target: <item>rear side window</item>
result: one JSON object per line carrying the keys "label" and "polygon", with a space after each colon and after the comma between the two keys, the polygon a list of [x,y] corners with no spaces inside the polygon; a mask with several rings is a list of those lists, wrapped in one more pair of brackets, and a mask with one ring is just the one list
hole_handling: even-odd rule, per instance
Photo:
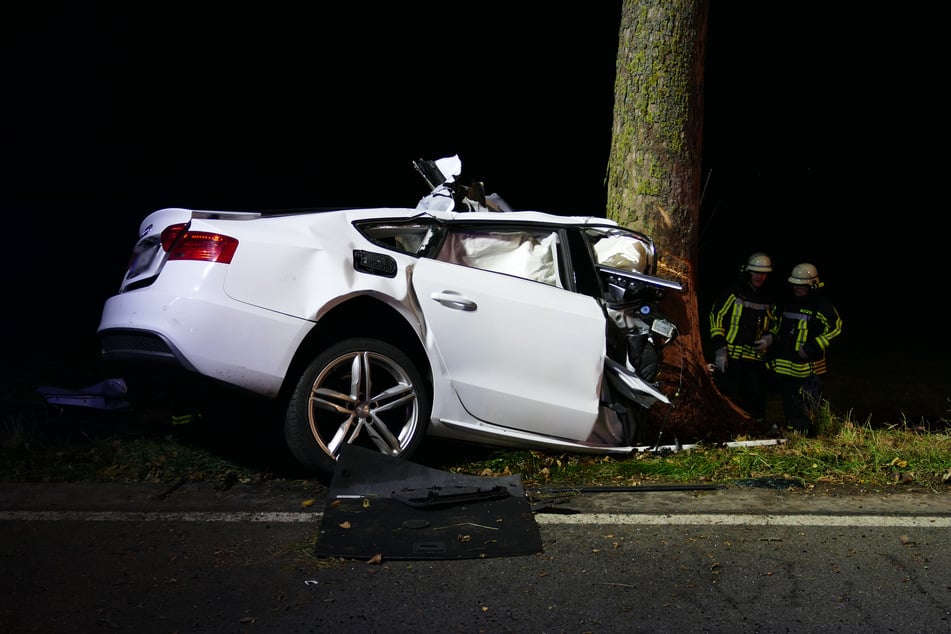
{"label": "rear side window", "polygon": [[358,230],[371,241],[383,247],[416,256],[425,256],[437,247],[439,242],[439,235],[445,231],[436,224],[427,222],[391,223],[370,223],[358,225]]}

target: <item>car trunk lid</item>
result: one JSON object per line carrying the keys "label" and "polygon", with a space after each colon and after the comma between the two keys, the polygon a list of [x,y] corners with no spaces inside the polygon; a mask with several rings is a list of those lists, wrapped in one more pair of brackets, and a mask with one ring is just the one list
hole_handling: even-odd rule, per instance
{"label": "car trunk lid", "polygon": [[205,231],[201,232],[190,231],[192,220],[196,218],[212,219],[221,218],[234,220],[258,218],[261,214],[253,212],[231,212],[199,211],[180,208],[165,208],[149,214],[140,224],[138,237],[129,260],[128,268],[120,286],[120,292],[148,285],[157,278],[165,264],[170,260],[198,260],[229,263],[237,246],[237,240],[228,236]]}

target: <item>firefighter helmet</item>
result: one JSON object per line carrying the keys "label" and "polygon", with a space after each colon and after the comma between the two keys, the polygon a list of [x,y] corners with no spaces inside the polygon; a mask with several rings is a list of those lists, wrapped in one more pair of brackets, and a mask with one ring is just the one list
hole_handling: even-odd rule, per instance
{"label": "firefighter helmet", "polygon": [[793,267],[790,277],[788,278],[788,282],[794,285],[808,285],[814,288],[820,288],[822,284],[819,279],[816,267],[810,263],[801,263]]}
{"label": "firefighter helmet", "polygon": [[772,265],[770,257],[766,254],[761,252],[751,254],[744,268],[745,271],[750,271],[754,272],[767,273],[772,271]]}

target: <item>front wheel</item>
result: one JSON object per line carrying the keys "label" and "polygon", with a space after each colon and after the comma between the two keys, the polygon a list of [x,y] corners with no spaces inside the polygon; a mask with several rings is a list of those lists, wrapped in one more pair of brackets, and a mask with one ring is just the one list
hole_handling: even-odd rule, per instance
{"label": "front wheel", "polygon": [[301,464],[326,476],[332,473],[342,447],[347,444],[355,444],[375,449],[394,457],[409,458],[421,444],[427,428],[431,408],[428,391],[421,374],[407,355],[388,343],[370,338],[354,338],[339,342],[319,354],[303,372],[289,401],[285,419],[285,440],[292,454]]}

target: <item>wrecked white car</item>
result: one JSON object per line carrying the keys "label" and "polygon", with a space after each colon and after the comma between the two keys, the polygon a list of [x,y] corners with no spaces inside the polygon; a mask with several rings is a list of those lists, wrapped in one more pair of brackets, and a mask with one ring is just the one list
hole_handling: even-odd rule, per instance
{"label": "wrecked white car", "polygon": [[104,360],[140,363],[161,362],[282,402],[285,440],[293,456],[309,469],[329,475],[343,445],[359,444],[408,459],[428,434],[491,445],[590,453],[631,453],[638,436],[638,420],[647,407],[668,400],[657,381],[661,349],[677,336],[677,326],[657,313],[656,302],[662,292],[681,289],[677,283],[657,278],[654,241],[604,218],[512,210],[499,196],[485,196],[481,183],[465,183],[457,157],[414,163],[433,190],[413,208],[347,209],[281,213],[165,208],[144,218],[119,292],[105,302],[98,330]]}

